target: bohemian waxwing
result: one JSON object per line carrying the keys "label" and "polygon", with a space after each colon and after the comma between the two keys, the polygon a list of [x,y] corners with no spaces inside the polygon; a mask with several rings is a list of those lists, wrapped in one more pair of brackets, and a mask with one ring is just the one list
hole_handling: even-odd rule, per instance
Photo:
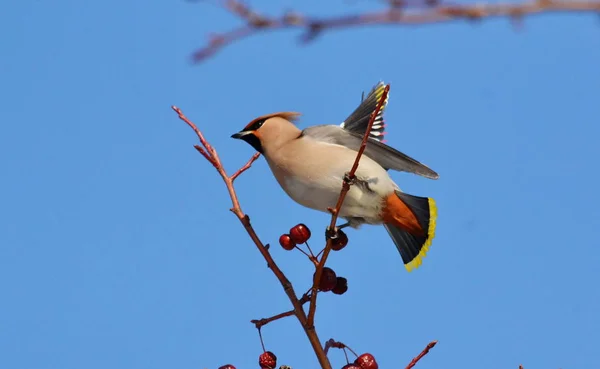
{"label": "bohemian waxwing", "polygon": [[[325,212],[336,205],[344,176],[352,167],[372,114],[386,86],[380,81],[349,117],[339,125],[318,125],[301,130],[293,123],[300,114],[293,112],[281,112],[264,115],[253,120],[241,131],[230,137],[244,140],[264,156],[271,170],[279,184],[289,197],[303,206]],[[356,172],[356,181],[347,194],[339,215],[348,222],[337,228],[348,226],[356,228],[363,224],[383,224],[396,246],[408,271],[418,267],[427,252],[435,233],[437,209],[433,198],[412,196],[401,191],[388,174],[389,169],[414,173],[432,179],[439,178],[438,174],[423,164],[381,142],[385,132],[383,111],[387,104],[387,98],[373,124],[366,148]]]}

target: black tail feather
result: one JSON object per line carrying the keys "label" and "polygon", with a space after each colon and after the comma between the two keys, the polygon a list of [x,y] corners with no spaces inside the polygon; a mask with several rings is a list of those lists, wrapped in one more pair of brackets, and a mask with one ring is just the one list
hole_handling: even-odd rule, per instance
{"label": "black tail feather", "polygon": [[437,212],[435,201],[431,198],[414,196],[398,191],[397,192],[398,196],[409,208],[414,214],[425,233],[424,235],[414,235],[403,229],[391,224],[384,225],[399,252],[408,271],[418,268],[422,262],[422,258],[424,258],[435,235]]}

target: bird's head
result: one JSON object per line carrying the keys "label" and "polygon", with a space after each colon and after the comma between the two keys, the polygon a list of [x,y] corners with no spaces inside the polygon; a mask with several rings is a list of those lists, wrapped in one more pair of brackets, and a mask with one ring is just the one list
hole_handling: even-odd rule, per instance
{"label": "bird's head", "polygon": [[237,139],[242,139],[252,146],[259,153],[264,154],[265,148],[278,146],[290,140],[297,138],[300,134],[300,130],[293,122],[299,117],[300,113],[292,112],[279,112],[261,116],[253,120],[249,123],[240,131],[230,137]]}

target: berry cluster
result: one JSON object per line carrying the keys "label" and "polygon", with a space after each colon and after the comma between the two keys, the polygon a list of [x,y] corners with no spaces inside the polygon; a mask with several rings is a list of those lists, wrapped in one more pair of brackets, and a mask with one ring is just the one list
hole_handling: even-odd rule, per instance
{"label": "berry cluster", "polygon": [[[322,271],[321,278],[319,282],[319,290],[323,292],[332,292],[339,295],[344,294],[348,289],[347,279],[343,277],[338,277],[332,269],[328,267],[324,267]],[[313,279],[316,278],[316,272],[313,276]]]}
{"label": "berry cluster", "polygon": [[[373,355],[369,353],[364,353],[356,358],[353,363],[349,363],[343,366],[342,369],[378,369],[378,365]],[[276,367],[277,358],[275,354],[269,351],[264,351],[259,357],[259,364],[261,369],[275,369]],[[236,369],[234,365],[229,364],[225,364],[217,369]],[[288,366],[282,365],[279,369],[292,369]]]}
{"label": "berry cluster", "polygon": [[[322,251],[315,256],[307,242],[311,237],[311,230],[304,224],[300,223],[291,228],[288,233],[281,235],[279,239],[279,243],[283,249],[289,251],[297,249],[306,255],[314,264],[318,270],[319,264],[319,257],[323,251]],[[332,292],[335,294],[341,295],[348,291],[348,282],[346,278],[337,276],[334,270],[328,267],[322,267],[320,280],[316,284],[316,271],[313,275],[313,281],[318,287],[319,292]],[[371,354],[366,353],[357,357],[355,361],[344,366],[342,369],[378,369],[378,365]],[[348,243],[348,237],[342,230],[338,230],[334,236],[328,236],[331,243],[331,250],[336,251],[342,250]],[[259,365],[261,369],[276,369],[277,361],[276,355],[270,351],[264,351],[259,357]],[[234,365],[229,364],[219,367],[219,369],[236,369]],[[307,252],[298,246],[306,243]],[[287,366],[282,366],[278,369],[292,369]]]}
{"label": "berry cluster", "polygon": [[[353,363],[349,363],[343,366],[342,369],[379,369],[379,366],[375,360],[374,356],[368,353],[365,353],[356,358]],[[277,356],[270,351],[264,351],[258,358],[258,363],[261,369],[275,369],[277,366]],[[236,369],[234,365],[228,364],[219,367],[219,369]],[[278,369],[291,369],[289,366],[283,365]]]}
{"label": "berry cluster", "polygon": [[286,250],[290,251],[297,247],[298,244],[304,244],[310,239],[311,235],[311,231],[306,225],[302,224],[298,224],[290,229],[289,234],[284,234],[280,236],[279,242],[282,247]]}
{"label": "berry cluster", "polygon": [[[290,251],[297,247],[297,245],[306,243],[311,238],[311,231],[305,224],[300,223],[290,229],[289,233],[284,234],[279,237],[279,242],[283,249]],[[342,230],[338,230],[336,236],[330,240],[332,243],[331,250],[338,251],[344,248],[348,243],[348,237]]]}
{"label": "berry cluster", "polygon": [[[280,236],[279,242],[283,249],[290,251],[297,248],[305,254],[307,253],[297,247],[301,244],[307,243],[311,236],[311,230],[304,224],[300,223],[291,228],[289,232]],[[339,295],[344,294],[348,289],[347,279],[343,277],[338,277],[334,271],[330,268],[324,267],[322,271],[321,278],[318,284],[320,292],[332,292]],[[331,250],[338,251],[342,249],[348,244],[348,236],[342,231],[338,229],[336,236],[330,240],[332,243]],[[317,257],[312,254],[309,246],[310,257],[316,264]],[[313,280],[317,277],[315,273]]]}

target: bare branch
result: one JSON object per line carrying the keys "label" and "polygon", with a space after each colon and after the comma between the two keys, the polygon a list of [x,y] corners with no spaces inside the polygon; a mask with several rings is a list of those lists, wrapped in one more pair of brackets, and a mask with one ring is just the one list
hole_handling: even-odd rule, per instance
{"label": "bare branch", "polygon": [[291,310],[273,316],[268,318],[264,318],[256,320],[251,320],[251,323],[255,324],[256,328],[259,329],[263,326],[269,324],[269,323],[286,317],[291,316],[295,314],[295,310]]}
{"label": "bare branch", "polygon": [[324,18],[310,17],[294,12],[288,12],[277,18],[264,16],[252,10],[237,0],[222,1],[222,7],[242,20],[245,24],[239,27],[220,34],[210,36],[208,44],[191,55],[194,62],[199,62],[207,58],[226,46],[247,37],[261,32],[294,29],[303,30],[300,40],[308,43],[328,30],[377,25],[420,25],[438,23],[446,23],[456,21],[470,21],[502,17],[508,18],[513,21],[521,21],[524,17],[552,13],[587,13],[600,12],[600,0],[531,0],[514,3],[455,4],[449,5],[440,4],[438,0],[424,0],[420,3],[406,0],[390,0],[386,10],[352,15],[336,16]]}
{"label": "bare branch", "polygon": [[232,182],[241,174],[250,168],[253,163],[260,157],[260,153],[257,152],[250,158],[248,162],[232,175],[230,178]]}
{"label": "bare branch", "polygon": [[[365,150],[372,127],[377,115],[381,109],[390,89],[389,83],[385,88],[374,111],[371,114],[367,128],[364,134],[362,142],[353,165],[349,173],[345,176],[337,203],[334,209],[331,210],[332,215],[328,230],[335,231],[337,219],[347,193],[351,185],[355,179],[355,173],[359,165],[360,160]],[[316,270],[313,284],[307,324],[310,327],[314,325],[314,318],[316,311],[316,304],[318,288],[324,266],[326,262],[332,246],[332,238],[328,238],[326,245]]]}

